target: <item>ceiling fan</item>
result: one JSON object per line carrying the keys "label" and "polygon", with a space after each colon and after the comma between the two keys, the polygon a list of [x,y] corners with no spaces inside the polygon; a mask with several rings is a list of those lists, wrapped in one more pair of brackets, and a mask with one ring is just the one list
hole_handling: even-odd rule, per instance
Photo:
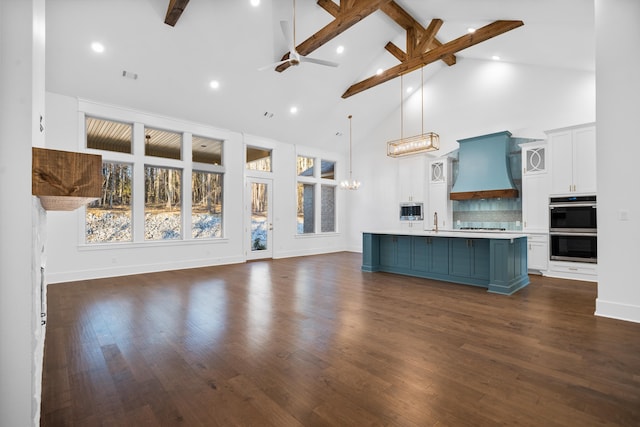
{"label": "ceiling fan", "polygon": [[291,66],[296,66],[303,62],[313,63],[326,66],[336,67],[340,64],[325,60],[312,58],[301,55],[297,52],[295,39],[296,17],[296,9],[295,0],[293,0],[293,30],[292,30],[288,21],[280,21],[281,28],[289,49],[288,57],[282,60],[259,68],[258,70],[261,71],[270,68],[277,67],[288,62]]}

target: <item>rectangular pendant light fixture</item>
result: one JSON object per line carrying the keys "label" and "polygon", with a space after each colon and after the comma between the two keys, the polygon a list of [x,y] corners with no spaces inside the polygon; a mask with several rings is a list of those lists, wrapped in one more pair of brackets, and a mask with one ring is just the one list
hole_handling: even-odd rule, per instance
{"label": "rectangular pendant light fixture", "polygon": [[429,132],[418,135],[387,142],[387,156],[392,157],[399,157],[422,153],[425,152],[435,151],[439,149],[439,135],[433,132]]}

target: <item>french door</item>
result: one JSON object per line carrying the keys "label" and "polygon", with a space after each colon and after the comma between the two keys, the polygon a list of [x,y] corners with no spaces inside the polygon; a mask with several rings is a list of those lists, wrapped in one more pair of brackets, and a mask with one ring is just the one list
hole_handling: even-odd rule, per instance
{"label": "french door", "polygon": [[247,180],[246,194],[247,198],[246,202],[245,239],[246,256],[247,260],[268,258],[272,258],[273,254],[273,225],[272,180],[268,179],[248,177]]}

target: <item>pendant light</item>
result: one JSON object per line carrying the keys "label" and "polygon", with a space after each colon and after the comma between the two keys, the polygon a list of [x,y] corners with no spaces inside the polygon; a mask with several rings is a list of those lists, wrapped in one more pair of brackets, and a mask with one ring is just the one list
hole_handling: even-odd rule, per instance
{"label": "pendant light", "polygon": [[349,179],[345,180],[340,183],[340,188],[348,190],[356,190],[360,187],[360,182],[353,179],[352,174],[352,119],[352,115],[348,115],[349,123]]}
{"label": "pendant light", "polygon": [[422,99],[421,104],[421,134],[410,137],[404,138],[403,133],[403,75],[400,76],[401,86],[400,90],[401,98],[400,110],[401,120],[401,135],[400,139],[387,142],[387,156],[392,157],[401,157],[425,152],[434,151],[439,149],[439,134],[432,132],[424,133],[424,91],[423,66],[421,69],[421,95]]}

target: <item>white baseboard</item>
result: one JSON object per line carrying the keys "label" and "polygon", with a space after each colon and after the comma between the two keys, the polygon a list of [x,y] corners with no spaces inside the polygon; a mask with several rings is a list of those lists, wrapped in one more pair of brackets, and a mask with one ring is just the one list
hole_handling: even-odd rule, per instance
{"label": "white baseboard", "polygon": [[54,273],[46,273],[46,280],[48,284],[66,282],[104,278],[165,271],[204,267],[241,263],[245,262],[245,257],[235,256],[234,257],[218,258],[213,259],[209,258],[185,261],[156,263],[130,266],[114,266],[84,270],[80,270]]}
{"label": "white baseboard", "polygon": [[605,317],[638,323],[640,323],[640,306],[632,305],[609,301],[605,301],[597,297],[596,302],[596,306],[595,315]]}

